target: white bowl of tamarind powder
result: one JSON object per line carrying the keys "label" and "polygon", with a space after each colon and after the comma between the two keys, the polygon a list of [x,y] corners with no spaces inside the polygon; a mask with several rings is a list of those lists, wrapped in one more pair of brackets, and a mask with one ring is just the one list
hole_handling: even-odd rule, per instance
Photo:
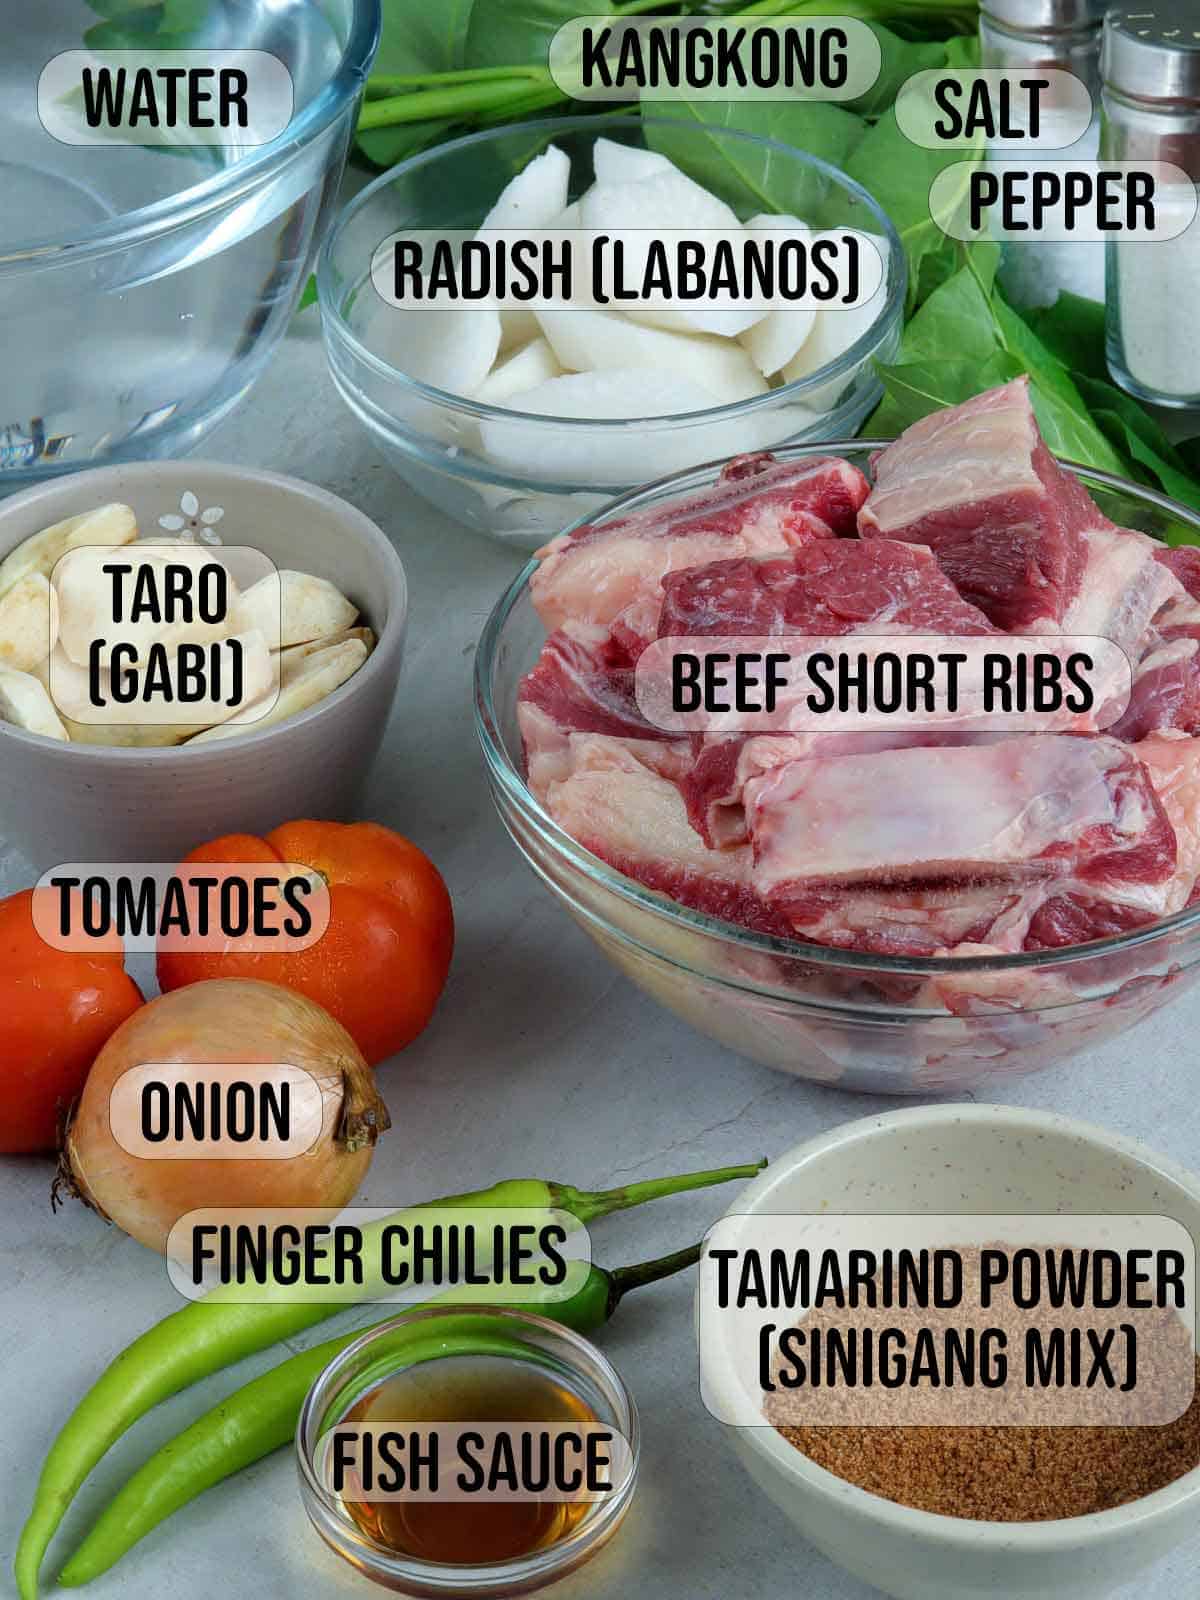
{"label": "white bowl of tamarind powder", "polygon": [[[1200,1179],[1134,1141],[1070,1118],[998,1105],[941,1105],[892,1112],[843,1125],[777,1159],[741,1196],[709,1240],[696,1300],[703,1396],[751,1477],[824,1555],[895,1600],[1093,1600],[1115,1591],[1200,1529],[1200,1366],[1196,1357],[1196,1262],[1200,1247]],[[1002,1347],[1007,1347],[1008,1386],[986,1382]]]}

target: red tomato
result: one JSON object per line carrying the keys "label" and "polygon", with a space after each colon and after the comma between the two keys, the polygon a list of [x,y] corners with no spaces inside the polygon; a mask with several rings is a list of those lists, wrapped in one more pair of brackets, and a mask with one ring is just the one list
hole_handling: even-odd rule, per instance
{"label": "red tomato", "polygon": [[323,936],[306,950],[245,949],[246,941],[228,940],[221,951],[159,951],[157,979],[163,992],[209,978],[255,978],[292,988],[320,1003],[347,1029],[372,1067],[402,1049],[423,1030],[433,1013],[448,974],[454,938],[452,905],[444,881],[428,857],[406,838],[378,824],[298,821],[283,825],[264,837],[230,834],[198,848],[184,862],[290,862],[315,869],[329,885],[330,922]]}
{"label": "red tomato", "polygon": [[0,902],[0,1152],[7,1154],[51,1151],[56,1147],[60,1120],[79,1093],[94,1059],[115,1029],[141,1005],[143,996],[124,970],[121,942],[116,936],[95,938],[88,954],[59,952],[44,942],[35,929],[33,915],[34,890],[24,890]]}

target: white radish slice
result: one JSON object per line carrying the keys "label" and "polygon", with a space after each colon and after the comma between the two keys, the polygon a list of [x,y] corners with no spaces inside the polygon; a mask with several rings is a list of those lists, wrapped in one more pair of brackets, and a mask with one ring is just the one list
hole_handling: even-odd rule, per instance
{"label": "white radish slice", "polygon": [[728,306],[722,307],[719,298],[710,307],[668,308],[649,306],[632,306],[624,313],[634,321],[644,325],[670,330],[708,334],[730,339],[736,338],[761,323],[769,314],[767,310]]}
{"label": "white radish slice", "polygon": [[693,451],[693,460],[698,462],[774,448],[806,433],[823,422],[821,413],[800,405],[779,405],[766,407],[747,415],[699,425],[689,433],[689,443]]}
{"label": "white radish slice", "polygon": [[[597,183],[581,204],[582,224],[588,231],[605,233],[622,244],[627,282],[639,282],[645,268],[650,241],[664,231],[718,233],[736,241],[744,230],[730,207],[668,164],[667,168],[633,183]],[[730,338],[761,320],[767,312],[717,302],[710,305],[682,308],[626,304],[622,310],[636,322],[677,331],[710,333]]]}
{"label": "white radish slice", "polygon": [[31,672],[47,659],[57,640],[58,630],[58,605],[56,592],[43,574],[31,571],[0,596],[0,665],[24,672]]}
{"label": "white radish slice", "polygon": [[502,308],[499,312],[501,328],[501,337],[499,351],[501,355],[520,347],[539,337],[541,333],[540,326],[533,312],[523,307]]}
{"label": "white radish slice", "polygon": [[[110,646],[120,642],[132,645],[141,661],[156,644],[172,649],[185,642],[207,643],[226,638],[234,631],[233,615],[238,601],[238,588],[230,575],[226,574],[227,612],[224,621],[208,622],[195,610],[191,621],[168,621],[141,614],[133,621],[127,608],[119,622],[114,617],[113,578],[101,569],[112,559],[109,548],[92,546],[71,549],[56,565],[52,576],[59,600],[59,640],[69,658],[86,667],[93,639],[104,638]],[[151,577],[141,580],[136,571],[126,576],[122,587],[126,608],[130,604],[137,585],[152,582],[161,606],[165,605],[168,583],[167,566],[188,567],[194,575],[192,593],[196,596],[205,569],[224,567],[212,549],[179,541],[140,541],[129,563],[135,568],[146,567]]]}
{"label": "white radish slice", "polygon": [[771,313],[767,318],[741,334],[739,340],[763,376],[770,377],[780,372],[797,356],[812,333],[819,313],[813,308],[789,308]]}
{"label": "white radish slice", "polygon": [[254,733],[275,725],[309,708],[325,698],[355,673],[367,659],[367,647],[356,638],[343,643],[317,650],[296,662],[282,664],[280,689],[273,703],[267,698],[245,707],[225,722],[194,736],[188,743],[198,744],[243,733]]}
{"label": "white radish slice", "polygon": [[[790,362],[782,370],[783,383],[790,383],[806,378],[841,357],[874,323],[880,308],[880,297],[876,296],[870,303],[856,308],[832,310],[826,307],[817,313],[812,330]],[[803,404],[820,410],[830,410],[852,381],[858,369],[856,368],[804,394]]]}
{"label": "white radish slice", "polygon": [[[740,335],[738,339],[764,376],[770,377],[779,372],[793,359],[813,330],[817,314],[816,310],[786,307],[775,311]],[[746,223],[747,231],[766,234],[780,233],[783,237],[809,237],[813,231],[796,216],[759,214]]]}
{"label": "white radish slice", "polygon": [[343,632],[355,622],[358,614],[357,607],[329,581],[311,574],[285,569],[265,576],[249,587],[241,596],[235,619],[238,630],[257,629],[262,632],[272,649],[283,649]]}
{"label": "white radish slice", "polygon": [[579,424],[554,434],[542,424],[528,422],[519,417],[489,419],[482,424],[484,450],[502,469],[542,481],[550,477],[575,488],[600,485],[619,486],[653,477],[703,459],[690,442],[691,428],[655,431],[631,421],[625,426],[586,427],[581,422],[606,417],[648,418],[708,409],[719,403],[717,396],[665,367],[659,370],[620,369],[574,374],[556,378],[521,396],[521,410],[538,415],[582,420]]}
{"label": "white radish slice", "polygon": [[582,211],[583,203],[582,199],[567,206],[559,216],[555,218],[549,226],[549,230],[556,233],[562,231],[577,230],[583,227]]}
{"label": "white radish slice", "polygon": [[[818,312],[811,332],[782,372],[783,381],[788,384],[807,377],[835,361],[872,328],[881,313],[886,292],[886,258],[884,276],[879,288],[867,303],[851,308],[824,308]],[[805,394],[803,400],[804,405],[827,411],[833,408],[861,368],[857,367]],[[887,247],[882,240],[874,239],[875,244],[884,255]]]}
{"label": "white radish slice", "polygon": [[79,546],[93,545],[118,546],[131,542],[137,535],[136,519],[130,506],[119,503],[111,503],[59,522],[26,540],[7,556],[0,566],[0,595],[28,573],[33,572],[49,577],[56,564],[67,551]]}
{"label": "white radish slice", "polygon": [[43,684],[32,674],[0,666],[0,719],[31,733],[59,741],[67,741],[68,735]]}
{"label": "white radish slice", "polygon": [[[592,231],[602,231],[616,237],[641,229],[655,233],[664,229],[681,230],[705,229],[735,234],[741,230],[740,220],[728,205],[676,169],[672,168],[629,183],[596,183],[584,198],[582,205],[583,225]],[[635,238],[628,247],[632,252]]]}
{"label": "white radish slice", "polygon": [[592,154],[596,183],[620,185],[631,183],[665,172],[677,171],[673,164],[659,153],[600,137],[594,142]]}
{"label": "white radish slice", "polygon": [[381,304],[371,323],[376,340],[369,348],[410,377],[454,395],[472,395],[488,374],[499,350],[501,331],[499,314],[494,304],[444,305],[436,309],[416,304],[399,308]]}
{"label": "white radish slice", "polygon": [[483,221],[482,228],[519,228],[526,231],[547,228],[567,207],[570,164],[568,156],[556,146],[552,145],[532,160],[507,184]]}
{"label": "white radish slice", "polygon": [[479,389],[475,398],[484,403],[500,406],[508,404],[513,398],[562,374],[562,369],[548,341],[543,337],[539,336],[521,349],[500,361]]}
{"label": "white radish slice", "polygon": [[[576,372],[631,369],[667,374],[705,389],[712,398],[710,404],[730,403],[767,392],[766,382],[738,343],[699,335],[686,335],[633,323],[613,312],[583,309],[546,311],[538,315],[546,337],[563,368]],[[638,414],[622,404],[613,415],[624,417]]]}

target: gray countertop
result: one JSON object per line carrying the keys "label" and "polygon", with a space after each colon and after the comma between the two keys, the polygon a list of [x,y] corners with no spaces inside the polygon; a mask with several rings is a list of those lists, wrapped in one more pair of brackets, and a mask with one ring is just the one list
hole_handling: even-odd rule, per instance
{"label": "gray countertop", "polygon": [[[362,507],[395,540],[410,575],[411,637],[394,716],[362,813],[411,835],[442,867],[455,899],[459,940],[449,987],[431,1029],[379,1075],[394,1121],[369,1173],[363,1200],[390,1207],[523,1174],[589,1185],[776,1154],[834,1125],[888,1105],[807,1084],[743,1060],[690,1031],[621,979],[522,863],[493,812],[470,722],[470,679],[475,640],[494,599],[516,569],[518,555],[454,526],[408,493],[340,403],[325,372],[314,311],[303,314],[250,399],[201,448],[205,457],[268,467],[315,481]],[[814,1553],[744,1477],[699,1397],[688,1282],[677,1280],[643,1293],[621,1311],[602,1341],[635,1392],[645,1429],[642,1487],[622,1532],[597,1559],[553,1592],[563,1600],[750,1600],[777,1595],[869,1600],[873,1593]],[[142,1248],[82,1210],[50,1215],[48,1162],[10,1159],[0,1162],[4,1423],[0,1470],[0,1587],[11,1593],[10,1560],[45,1448],[83,1390],[126,1342],[180,1303],[164,1271]],[[215,1592],[271,1600],[318,1592],[364,1597],[372,1591],[320,1542],[303,1514],[287,1450],[203,1496],[151,1536],[89,1591],[97,1598],[208,1600]],[[1182,1163],[1195,1165],[1200,1123],[1192,1060],[1200,1000],[1195,991],[1127,1036],[1043,1076],[997,1082],[995,1098],[1074,1114],[1142,1138]],[[141,1422],[92,1476],[51,1555],[61,1558],[102,1503],[145,1455],[234,1385],[226,1373],[167,1403]],[[696,1240],[734,1195],[732,1190],[682,1197],[595,1227],[596,1259],[616,1266]],[[1199,1546],[1193,1541],[1121,1595],[1127,1600],[1171,1600],[1195,1591]],[[32,881],[13,854],[0,858],[0,892]],[[237,1368],[237,1384],[278,1359],[271,1351]],[[332,1327],[378,1319],[368,1307]]]}

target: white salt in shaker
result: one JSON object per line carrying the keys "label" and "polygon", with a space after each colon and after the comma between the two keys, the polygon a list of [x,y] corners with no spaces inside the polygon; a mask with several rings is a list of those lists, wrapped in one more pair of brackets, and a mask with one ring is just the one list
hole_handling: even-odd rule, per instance
{"label": "white salt in shaker", "polygon": [[[1105,22],[1102,64],[1102,152],[1104,160],[1164,161],[1184,170],[1191,182],[1156,187],[1156,218],[1161,225],[1173,212],[1183,218],[1193,213],[1200,170],[1200,0],[1143,0],[1138,4],[1110,12]],[[1200,406],[1200,220],[1194,220],[1178,238],[1136,240],[1112,238],[1107,245],[1107,361],[1114,381],[1141,399],[1169,407]]]}
{"label": "white salt in shaker", "polygon": [[[1055,126],[1061,125],[1067,138],[1075,120],[1072,110],[1046,103],[1041,120],[1046,162],[1095,161],[1099,152],[1100,39],[1105,0],[981,0],[979,29],[982,67],[1021,71],[1056,69],[1071,73],[1087,86],[1095,110],[1089,131],[1067,149],[1053,148]],[[999,275],[1000,285],[1010,302],[1022,308],[1052,304],[1062,289],[1101,302],[1105,295],[1105,246],[1094,243],[1009,242],[1005,244]],[[1018,160],[1029,165],[1037,156],[1019,145],[997,140],[987,145],[988,160]]]}

